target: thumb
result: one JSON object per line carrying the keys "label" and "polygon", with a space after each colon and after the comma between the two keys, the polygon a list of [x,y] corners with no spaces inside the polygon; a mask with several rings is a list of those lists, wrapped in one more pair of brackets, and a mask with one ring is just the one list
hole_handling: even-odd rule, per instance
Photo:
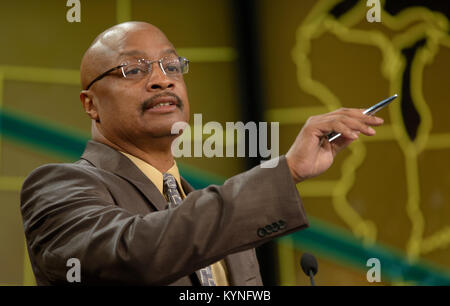
{"label": "thumb", "polygon": [[342,150],[347,147],[353,142],[359,138],[354,139],[350,139],[342,136],[337,139],[331,142],[331,143],[326,140],[325,142],[330,145],[332,146],[333,154],[333,156],[335,156]]}

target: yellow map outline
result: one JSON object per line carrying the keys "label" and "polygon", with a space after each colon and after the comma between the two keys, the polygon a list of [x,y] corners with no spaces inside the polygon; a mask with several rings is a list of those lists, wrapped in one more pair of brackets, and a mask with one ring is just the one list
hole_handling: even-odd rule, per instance
{"label": "yellow map outline", "polygon": [[[420,206],[419,180],[417,155],[425,149],[450,148],[450,133],[436,134],[430,135],[432,120],[430,112],[422,92],[422,76],[425,65],[432,62],[439,49],[439,45],[450,48],[449,23],[445,16],[422,7],[415,7],[406,9],[394,17],[383,9],[381,13],[383,24],[392,30],[401,30],[412,23],[419,22],[404,33],[397,35],[391,40],[379,31],[366,31],[350,28],[361,22],[366,16],[367,8],[364,1],[360,1],[351,11],[342,16],[337,20],[328,13],[340,0],[322,0],[317,3],[297,30],[296,44],[292,51],[292,57],[297,67],[297,78],[300,88],[318,99],[326,107],[298,107],[286,109],[271,109],[266,114],[266,118],[271,121],[279,120],[280,124],[299,123],[299,117],[304,121],[311,115],[321,113],[324,109],[331,111],[343,106],[340,100],[323,84],[311,77],[311,64],[309,57],[311,42],[326,32],[333,34],[342,41],[356,43],[378,47],[382,54],[383,60],[381,70],[383,75],[390,83],[390,94],[398,93],[401,97],[402,75],[405,68],[405,59],[401,52],[402,49],[411,45],[423,37],[427,38],[426,46],[420,49],[414,58],[411,69],[411,93],[415,106],[421,117],[421,121],[415,141],[411,142],[403,125],[400,104],[393,104],[389,109],[393,123],[377,129],[377,137],[365,140],[375,142],[389,140],[397,140],[405,157],[408,199],[406,205],[407,214],[412,223],[412,230],[406,248],[406,254],[411,262],[417,260],[419,256],[440,248],[446,248],[450,243],[450,225],[426,238],[423,237],[425,222]],[[321,181],[302,183],[299,187],[303,196],[331,196],[333,208],[356,236],[362,238],[362,242],[367,246],[375,244],[377,231],[376,226],[372,221],[363,219],[350,204],[346,198],[355,180],[355,171],[365,159],[366,151],[364,141],[357,141],[349,147],[351,154],[342,164],[342,177],[336,181]],[[285,260],[280,262],[280,278],[282,283],[291,284],[295,283],[295,274],[290,266],[293,261]],[[279,245],[279,258],[295,258],[293,245]],[[294,116],[306,112],[307,116]],[[331,194],[323,190],[331,190]]]}

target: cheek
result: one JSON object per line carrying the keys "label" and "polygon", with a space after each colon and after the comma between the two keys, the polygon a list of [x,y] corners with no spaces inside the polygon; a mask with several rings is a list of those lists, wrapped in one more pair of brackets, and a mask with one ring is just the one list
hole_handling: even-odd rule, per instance
{"label": "cheek", "polygon": [[138,114],[137,108],[135,104],[133,98],[130,94],[125,91],[112,91],[105,95],[101,102],[102,104],[102,116],[111,124],[116,125],[118,121],[123,124],[135,118]]}
{"label": "cheek", "polygon": [[180,85],[181,89],[180,98],[182,99],[184,108],[183,110],[187,117],[188,119],[189,117],[190,109],[189,98],[188,98],[186,86],[184,82]]}

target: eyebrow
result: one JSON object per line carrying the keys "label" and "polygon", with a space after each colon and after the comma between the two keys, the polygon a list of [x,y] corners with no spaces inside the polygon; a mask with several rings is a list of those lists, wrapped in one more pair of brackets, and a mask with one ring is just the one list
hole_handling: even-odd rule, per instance
{"label": "eyebrow", "polygon": [[[121,52],[119,55],[119,57],[130,56],[140,56],[145,57],[147,56],[145,52],[138,50],[134,49],[136,50],[132,50]],[[177,54],[175,50],[176,49],[170,48],[169,49],[165,49],[161,54]]]}
{"label": "eyebrow", "polygon": [[139,50],[128,50],[130,51],[125,51],[120,53],[119,55],[120,57],[125,56],[141,56],[146,55],[145,52],[143,52]]}
{"label": "eyebrow", "polygon": [[177,55],[176,50],[172,48],[168,49],[167,49],[162,52],[164,54],[173,54]]}

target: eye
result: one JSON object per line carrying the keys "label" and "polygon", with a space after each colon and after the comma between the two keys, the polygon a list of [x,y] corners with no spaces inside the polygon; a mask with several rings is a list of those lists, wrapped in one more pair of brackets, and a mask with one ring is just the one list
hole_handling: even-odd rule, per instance
{"label": "eye", "polygon": [[146,74],[146,70],[144,67],[137,65],[131,65],[123,68],[124,73],[126,77],[138,77]]}
{"label": "eye", "polygon": [[181,72],[180,63],[175,61],[166,64],[164,70],[165,68],[166,73],[179,73]]}
{"label": "eye", "polygon": [[180,71],[180,69],[179,64],[177,65],[170,65],[166,66],[166,71],[170,73],[179,73]]}

